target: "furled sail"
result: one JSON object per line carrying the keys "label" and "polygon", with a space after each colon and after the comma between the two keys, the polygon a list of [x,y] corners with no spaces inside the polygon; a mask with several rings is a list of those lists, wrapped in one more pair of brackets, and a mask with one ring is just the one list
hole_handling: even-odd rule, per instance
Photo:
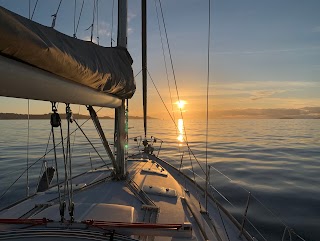
{"label": "furled sail", "polygon": [[115,97],[121,99],[131,98],[136,90],[132,67],[132,59],[126,49],[117,47],[113,48],[99,46],[93,43],[74,38],[61,33],[52,28],[44,26],[0,7],[0,54],[5,57],[11,58],[32,66],[49,72],[63,78],[91,88],[98,91]]}

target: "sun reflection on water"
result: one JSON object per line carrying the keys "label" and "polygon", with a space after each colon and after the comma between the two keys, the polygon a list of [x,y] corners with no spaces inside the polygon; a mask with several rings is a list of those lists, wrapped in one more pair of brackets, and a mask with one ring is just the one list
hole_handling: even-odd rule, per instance
{"label": "sun reflection on water", "polygon": [[180,143],[179,142],[179,146],[182,146],[182,144],[184,141],[184,124],[183,119],[178,119],[178,128],[179,134],[177,138],[177,139]]}

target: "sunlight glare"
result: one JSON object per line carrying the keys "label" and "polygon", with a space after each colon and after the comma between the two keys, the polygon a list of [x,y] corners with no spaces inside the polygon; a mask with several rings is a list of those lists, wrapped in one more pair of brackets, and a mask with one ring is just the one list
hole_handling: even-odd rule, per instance
{"label": "sunlight glare", "polygon": [[179,146],[182,146],[182,144],[181,144],[184,140],[184,124],[182,119],[178,119],[178,125],[179,137],[178,135],[177,139],[180,143],[179,142]]}
{"label": "sunlight glare", "polygon": [[179,109],[183,109],[186,103],[187,102],[183,100],[179,100],[181,101],[178,101],[175,103],[178,107]]}

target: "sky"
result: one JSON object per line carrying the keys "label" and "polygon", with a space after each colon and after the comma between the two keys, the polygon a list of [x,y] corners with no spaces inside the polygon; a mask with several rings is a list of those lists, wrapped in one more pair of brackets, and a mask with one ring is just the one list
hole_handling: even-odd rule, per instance
{"label": "sky", "polygon": [[[320,0],[211,0],[211,29],[209,95],[209,116],[215,118],[307,118],[320,116],[320,19],[319,15]],[[206,114],[208,12],[208,1],[200,0],[161,0],[171,51],[179,98],[187,103],[182,110],[184,118],[204,118]],[[178,98],[167,47],[165,44],[166,65],[169,71],[167,79],[155,6],[158,1],[148,0],[148,69],[155,84],[171,115],[179,119],[180,113],[176,104]],[[128,36],[128,49],[134,61],[133,68],[135,76],[141,70],[140,1],[129,0],[128,19],[129,23]],[[99,0],[99,26],[95,30],[94,40],[99,32],[100,45],[110,46],[112,23],[112,0]],[[74,1],[63,0],[56,24],[57,30],[72,36],[74,32]],[[148,81],[148,116],[169,120],[169,115],[151,81]],[[50,27],[52,20],[51,16],[57,9],[60,0],[39,0],[33,20]],[[78,38],[90,40],[90,31],[85,31],[92,23],[93,0],[85,0],[84,9],[77,33]],[[1,97],[0,112],[27,113],[27,100]],[[136,93],[129,103],[129,115],[142,116],[141,73],[136,77],[137,89]],[[28,18],[29,13],[28,0],[0,0],[0,5]],[[39,114],[51,112],[51,103],[38,101],[30,101],[30,113]],[[103,109],[99,115],[113,115],[113,110]],[[115,10],[113,39],[116,39],[116,12]],[[82,0],[77,0],[77,17],[79,14]],[[80,107],[80,112],[86,115],[86,107]],[[32,10],[36,0],[31,0]],[[79,107],[73,106],[74,112],[78,111]],[[164,33],[163,25],[159,28]]]}

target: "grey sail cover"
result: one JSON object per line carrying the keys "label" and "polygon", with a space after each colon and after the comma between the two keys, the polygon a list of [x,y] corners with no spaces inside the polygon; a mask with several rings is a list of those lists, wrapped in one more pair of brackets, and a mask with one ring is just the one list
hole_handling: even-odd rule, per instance
{"label": "grey sail cover", "polygon": [[67,79],[84,85],[105,93],[113,95],[121,99],[132,98],[136,88],[133,74],[131,57],[126,49],[117,47],[113,48],[99,46],[91,42],[81,40],[71,37],[59,32],[52,28],[44,26],[0,7],[0,54],[23,62]]}

